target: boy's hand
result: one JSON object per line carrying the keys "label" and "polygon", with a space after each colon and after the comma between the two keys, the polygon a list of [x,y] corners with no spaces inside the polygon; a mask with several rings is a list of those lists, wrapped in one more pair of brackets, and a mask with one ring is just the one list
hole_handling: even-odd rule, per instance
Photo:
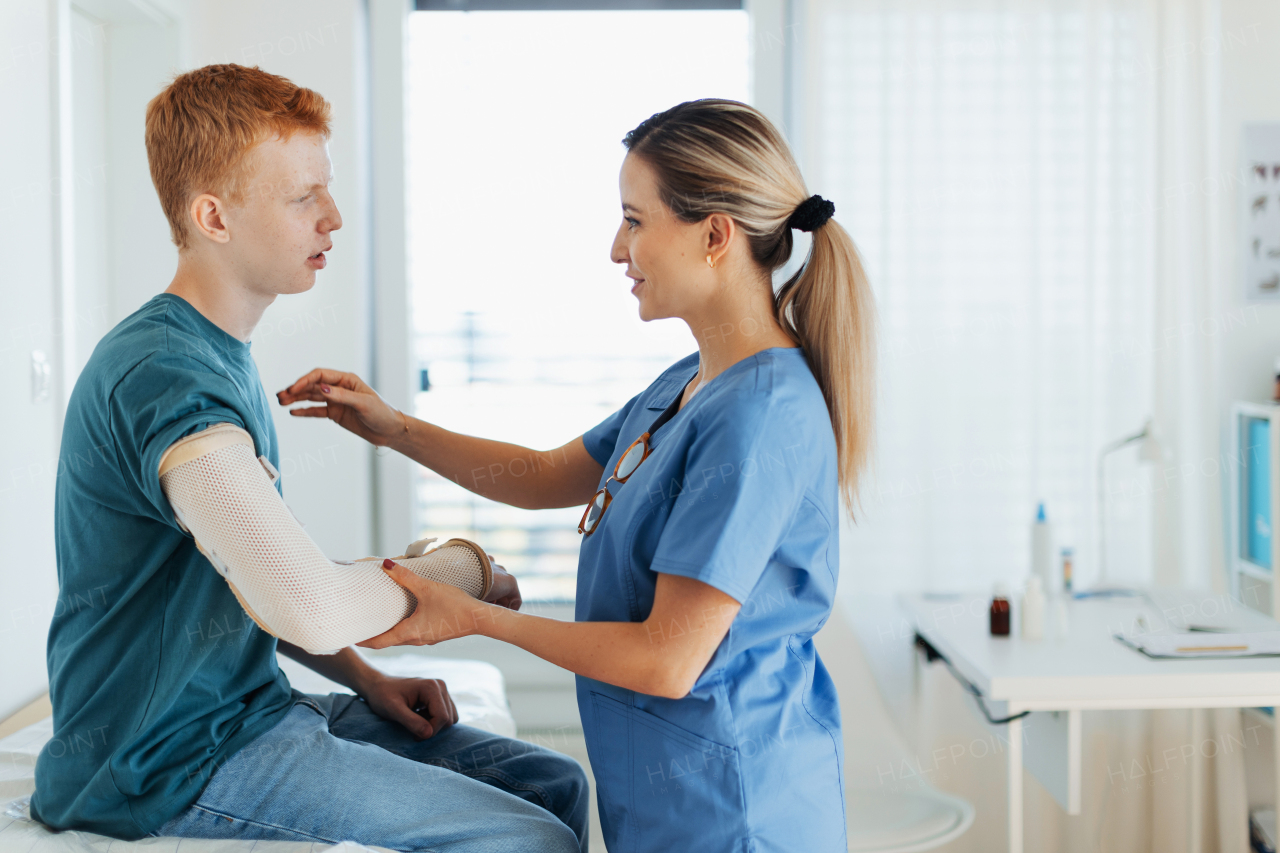
{"label": "boy's hand", "polygon": [[394,438],[407,432],[408,424],[406,416],[386,403],[376,392],[355,374],[317,368],[302,377],[289,387],[277,393],[278,402],[283,406],[305,401],[325,403],[325,405],[294,408],[289,413],[297,417],[325,417],[377,446],[386,446]]}
{"label": "boy's hand", "polygon": [[493,571],[493,583],[488,593],[483,600],[511,610],[519,610],[522,604],[522,597],[516,579],[501,566],[496,563],[492,555],[488,555]]}
{"label": "boy's hand", "polygon": [[368,684],[361,693],[371,709],[380,717],[401,724],[418,740],[424,740],[458,722],[458,712],[443,680],[435,679],[406,678],[383,676]]}

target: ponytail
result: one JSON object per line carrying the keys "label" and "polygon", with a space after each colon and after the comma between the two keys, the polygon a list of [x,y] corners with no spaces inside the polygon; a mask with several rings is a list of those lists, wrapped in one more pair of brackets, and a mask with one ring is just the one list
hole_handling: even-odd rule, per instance
{"label": "ponytail", "polygon": [[812,249],[806,264],[779,289],[774,299],[775,317],[786,333],[802,348],[825,399],[835,436],[841,488],[851,515],[858,504],[858,478],[869,463],[873,446],[875,389],[875,334],[874,299],[856,247],[847,232],[833,219],[812,231]]}
{"label": "ponytail", "polygon": [[755,263],[772,273],[789,260],[793,247],[792,227],[813,231],[812,249],[806,263],[774,296],[774,313],[783,330],[802,348],[824,397],[835,436],[840,487],[851,515],[857,506],[859,481],[870,460],[873,441],[875,389],[875,303],[857,250],[848,233],[830,217],[834,206],[818,197],[811,197],[782,135],[757,109],[732,100],[706,99],[686,102],[648,118],[624,137],[624,146],[654,168],[662,201],[680,220],[697,223],[716,212],[731,216],[747,236]]}

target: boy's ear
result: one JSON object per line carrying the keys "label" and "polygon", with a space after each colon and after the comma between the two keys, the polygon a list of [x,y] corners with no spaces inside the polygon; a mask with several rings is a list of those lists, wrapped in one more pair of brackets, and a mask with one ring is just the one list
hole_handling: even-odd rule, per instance
{"label": "boy's ear", "polygon": [[193,229],[198,235],[217,243],[226,243],[230,241],[230,235],[226,218],[227,207],[221,199],[209,193],[199,194],[190,204],[189,211]]}

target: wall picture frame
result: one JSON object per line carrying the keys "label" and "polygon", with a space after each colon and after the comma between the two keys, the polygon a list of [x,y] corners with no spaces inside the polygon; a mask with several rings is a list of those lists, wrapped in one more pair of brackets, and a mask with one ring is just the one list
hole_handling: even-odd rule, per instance
{"label": "wall picture frame", "polygon": [[1242,162],[1243,174],[1241,228],[1243,245],[1242,273],[1246,302],[1265,302],[1280,301],[1280,122],[1244,124],[1242,136]]}

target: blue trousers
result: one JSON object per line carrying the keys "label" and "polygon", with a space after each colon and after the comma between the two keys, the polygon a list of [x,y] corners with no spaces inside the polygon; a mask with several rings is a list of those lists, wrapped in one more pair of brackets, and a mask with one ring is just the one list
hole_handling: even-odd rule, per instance
{"label": "blue trousers", "polygon": [[196,838],[338,842],[346,839],[399,851],[454,853],[583,853],[587,850],[588,786],[583,770],[573,759],[524,741],[509,739],[463,725],[452,726],[424,741],[416,741],[400,724],[377,717],[361,699],[347,694],[307,695],[294,691],[295,705],[279,724],[250,743],[215,770],[197,802],[152,834]]}

